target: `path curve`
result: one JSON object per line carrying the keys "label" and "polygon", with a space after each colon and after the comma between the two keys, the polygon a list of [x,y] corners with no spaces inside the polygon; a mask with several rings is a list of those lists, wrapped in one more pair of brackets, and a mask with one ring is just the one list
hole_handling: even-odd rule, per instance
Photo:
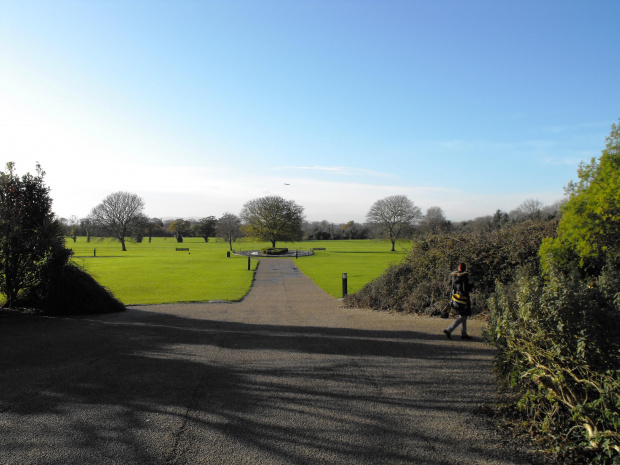
{"label": "path curve", "polygon": [[491,364],[494,351],[480,340],[481,322],[470,322],[474,341],[447,340],[441,332],[447,320],[343,308],[341,302],[325,293],[296,267],[293,259],[261,259],[251,291],[242,302],[137,306],[118,314],[70,318],[46,318],[23,315],[0,318],[0,464],[94,463],[175,464],[532,464],[535,457],[504,438],[475,413],[484,405],[493,403],[495,393]]}

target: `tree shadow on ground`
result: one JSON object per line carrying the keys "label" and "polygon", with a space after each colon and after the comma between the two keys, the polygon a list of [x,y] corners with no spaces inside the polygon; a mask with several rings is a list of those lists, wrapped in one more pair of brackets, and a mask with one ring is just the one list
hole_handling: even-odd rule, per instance
{"label": "tree shadow on ground", "polygon": [[383,463],[456,463],[470,454],[493,463],[531,463],[517,456],[514,462],[501,462],[498,452],[484,444],[488,437],[467,441],[454,450],[452,442],[467,431],[467,423],[460,422],[454,432],[445,428],[454,411],[472,411],[481,394],[493,389],[491,378],[484,372],[494,351],[483,344],[451,346],[439,343],[440,337],[418,332],[244,324],[217,320],[184,318],[179,316],[132,309],[125,313],[81,318],[46,318],[26,316],[0,320],[0,338],[3,342],[0,354],[0,419],[5,433],[1,452],[9,463],[74,463],[97,456],[99,463]]}

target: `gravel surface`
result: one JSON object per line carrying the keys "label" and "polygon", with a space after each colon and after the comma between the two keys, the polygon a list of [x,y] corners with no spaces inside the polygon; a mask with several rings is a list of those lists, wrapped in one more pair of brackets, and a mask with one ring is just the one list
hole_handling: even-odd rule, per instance
{"label": "gravel surface", "polygon": [[479,414],[496,399],[491,367],[494,350],[481,340],[482,321],[470,321],[471,341],[462,341],[456,332],[450,342],[442,332],[448,320],[343,308],[341,302],[323,292],[295,266],[295,259],[261,259],[250,294],[241,302],[137,306],[116,314],[67,318],[50,318],[5,313],[0,319],[0,464],[525,464],[536,464],[536,456],[522,445],[508,439]]}

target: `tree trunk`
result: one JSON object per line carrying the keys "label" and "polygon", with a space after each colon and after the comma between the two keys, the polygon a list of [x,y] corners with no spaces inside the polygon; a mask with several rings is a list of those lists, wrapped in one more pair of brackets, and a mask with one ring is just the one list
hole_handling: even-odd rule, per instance
{"label": "tree trunk", "polygon": [[120,239],[120,240],[122,247],[122,251],[127,251],[125,243],[125,239],[123,238]]}
{"label": "tree trunk", "polygon": [[395,251],[395,239],[391,239],[392,247],[391,251]]}

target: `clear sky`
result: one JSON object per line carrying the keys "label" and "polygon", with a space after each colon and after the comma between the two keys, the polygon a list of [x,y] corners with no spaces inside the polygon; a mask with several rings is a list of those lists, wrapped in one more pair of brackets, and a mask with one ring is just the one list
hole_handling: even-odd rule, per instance
{"label": "clear sky", "polygon": [[154,217],[201,217],[239,211],[247,200],[275,194],[303,205],[308,221],[362,222],[375,200],[398,194],[406,195],[420,207],[440,206],[450,220],[457,221],[513,209],[530,197],[549,205],[563,197],[563,188],[575,175],[580,161],[599,156],[611,127],[620,118],[620,0],[409,0],[253,0],[249,1],[129,0],[0,0],[0,163],[15,161],[18,173],[34,172],[36,160],[43,166],[58,217],[84,217],[110,193],[121,190],[139,194],[146,202],[145,214]]}

